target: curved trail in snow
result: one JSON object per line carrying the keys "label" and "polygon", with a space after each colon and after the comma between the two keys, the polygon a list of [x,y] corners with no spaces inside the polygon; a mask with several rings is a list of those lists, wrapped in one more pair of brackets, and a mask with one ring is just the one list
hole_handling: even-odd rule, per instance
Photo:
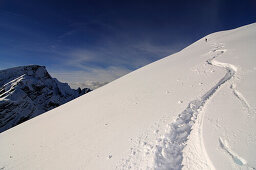
{"label": "curved trail in snow", "polygon": [[[156,150],[154,156],[154,169],[159,170],[179,170],[183,167],[182,163],[183,159],[183,150],[186,145],[186,142],[192,130],[192,127],[195,123],[200,110],[204,107],[205,103],[209,100],[218,89],[235,75],[237,68],[233,65],[226,63],[224,63],[214,60],[218,57],[227,51],[224,49],[219,49],[224,46],[219,46],[211,52],[219,52],[215,56],[208,60],[207,61],[208,64],[226,69],[226,73],[222,79],[199,99],[194,101],[190,102],[186,109],[181,113],[179,114],[177,119],[173,123],[169,124],[169,127],[165,135],[161,138],[156,146]],[[204,166],[210,169],[214,168],[209,161],[205,148],[202,148],[203,153],[205,156],[206,161]],[[205,147],[203,145],[201,128],[202,126],[203,116],[200,116],[200,123],[198,131],[201,145],[201,147]]]}

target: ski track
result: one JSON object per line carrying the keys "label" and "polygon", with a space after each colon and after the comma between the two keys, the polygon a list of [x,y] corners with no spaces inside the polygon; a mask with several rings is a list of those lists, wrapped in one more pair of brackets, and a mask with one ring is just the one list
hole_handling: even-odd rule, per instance
{"label": "ski track", "polygon": [[[201,169],[215,169],[210,160],[205,149],[204,144],[202,133],[203,120],[204,114],[202,113],[198,118],[198,114],[203,111],[202,110],[206,103],[214,94],[220,87],[232,78],[234,78],[237,71],[237,67],[228,63],[224,63],[214,60],[227,51],[222,44],[214,44],[214,49],[209,52],[215,54],[213,57],[207,60],[207,64],[225,69],[226,73],[223,78],[220,79],[217,84],[204,94],[201,98],[191,101],[183,112],[179,114],[177,119],[173,122],[167,125],[167,129],[165,130],[165,134],[161,137],[157,139],[157,143],[155,146],[146,142],[142,142],[143,140],[139,140],[140,147],[136,148],[132,148],[132,153],[131,155],[122,166],[122,169],[144,169],[167,170],[181,170],[183,167],[182,163],[183,161],[183,150],[186,146],[186,143],[190,134],[192,130],[193,125],[197,122],[199,124],[195,128],[196,133],[196,137],[200,144],[201,153],[204,157],[197,160],[198,165],[195,165]],[[240,166],[245,166],[250,169],[256,170],[256,168],[249,166],[244,159],[240,157],[229,148],[221,138],[219,138],[220,147],[224,150],[231,156],[234,161],[234,163]],[[240,101],[243,106],[247,110],[249,116],[254,111],[249,104],[243,95],[236,89],[236,85],[232,82],[230,87],[235,97]],[[145,153],[142,159],[136,154],[141,153],[146,152]]]}
{"label": "ski track", "polygon": [[219,139],[220,147],[230,155],[234,163],[240,166],[244,166],[248,169],[251,170],[255,170],[255,168],[248,165],[247,161],[238,155],[238,154],[231,150],[231,149],[228,144],[226,140],[224,140],[220,137]]}
{"label": "ski track", "polygon": [[[183,159],[183,150],[186,145],[186,142],[190,133],[199,113],[204,106],[208,99],[213,96],[213,95],[218,89],[235,75],[237,68],[233,65],[226,63],[224,63],[214,60],[218,57],[227,51],[224,49],[220,49],[224,47],[222,45],[217,47],[211,51],[218,54],[206,61],[210,65],[211,65],[223,68],[227,71],[223,78],[213,87],[200,98],[200,99],[192,101],[183,112],[179,114],[177,119],[173,123],[169,124],[166,133],[163,137],[159,139],[155,149],[154,160],[154,169],[159,170],[179,170],[183,167],[182,163]],[[244,98],[240,97],[242,95],[238,95],[240,100],[245,101]],[[202,148],[204,152],[206,152],[204,148]],[[204,153],[205,157],[208,154]],[[202,121],[200,119],[201,125]],[[200,142],[203,143],[203,141]],[[247,101],[246,104],[247,106]],[[201,118],[202,119],[202,115]]]}
{"label": "ski track", "polygon": [[241,103],[243,107],[247,110],[248,116],[255,116],[255,109],[253,109],[242,94],[242,93],[237,90],[235,84],[233,84],[229,87],[232,89],[233,93],[236,97]]}

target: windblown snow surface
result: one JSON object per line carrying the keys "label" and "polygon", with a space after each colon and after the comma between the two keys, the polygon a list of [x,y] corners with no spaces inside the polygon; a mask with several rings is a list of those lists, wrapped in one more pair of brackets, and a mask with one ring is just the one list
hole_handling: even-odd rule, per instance
{"label": "windblown snow surface", "polygon": [[154,169],[161,170],[168,169],[172,170],[187,169],[191,170],[206,169],[256,169],[256,49],[256,23],[236,29],[216,33],[206,36],[208,42],[203,38],[179,52],[137,70],[92,92],[4,132],[0,134],[0,169],[101,169]]}

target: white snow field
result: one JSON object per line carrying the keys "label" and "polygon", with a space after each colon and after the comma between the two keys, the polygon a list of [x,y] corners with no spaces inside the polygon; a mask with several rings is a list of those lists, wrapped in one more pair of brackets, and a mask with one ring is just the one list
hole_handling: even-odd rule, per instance
{"label": "white snow field", "polygon": [[163,170],[167,169],[174,170],[178,169],[197,170],[218,169],[222,170],[237,169],[256,169],[256,24],[252,24],[237,29],[215,33],[207,36],[208,42],[203,38],[179,52],[148,65],[87,94],[4,132],[0,134],[0,170],[13,169],[32,169],[70,169],[95,170],[122,169],[152,169]]}

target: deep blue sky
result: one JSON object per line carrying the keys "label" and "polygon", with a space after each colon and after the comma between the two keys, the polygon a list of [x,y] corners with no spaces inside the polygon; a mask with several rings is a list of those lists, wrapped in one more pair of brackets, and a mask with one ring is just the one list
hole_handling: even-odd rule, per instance
{"label": "deep blue sky", "polygon": [[234,28],[256,22],[256,0],[250,0],[167,0],[144,1],[136,0],[117,1],[77,0],[0,0],[0,69],[22,65],[35,64],[47,66],[50,73],[64,81],[82,82],[87,80],[96,81],[110,81],[131,71],[152,62],[178,51],[202,37],[213,32]]}

